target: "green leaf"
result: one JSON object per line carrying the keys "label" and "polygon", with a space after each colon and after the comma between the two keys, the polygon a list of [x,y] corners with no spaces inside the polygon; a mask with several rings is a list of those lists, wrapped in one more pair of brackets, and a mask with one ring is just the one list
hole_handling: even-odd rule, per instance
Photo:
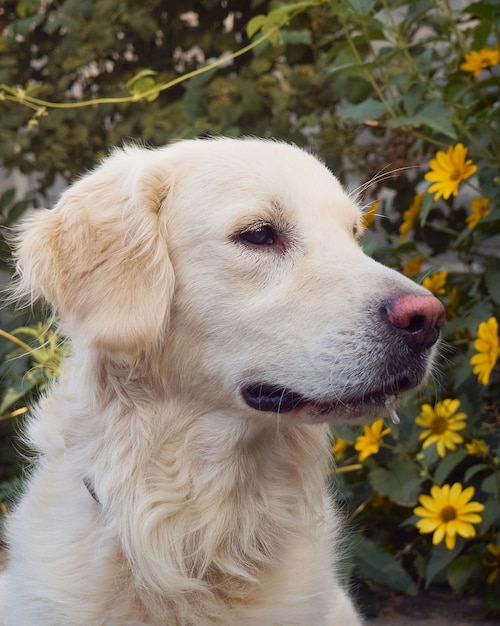
{"label": "green leaf", "polygon": [[476,556],[470,555],[461,555],[450,564],[447,571],[447,578],[450,585],[454,592],[458,594],[462,592],[471,578],[478,576],[481,572],[481,566]]}
{"label": "green leaf", "polygon": [[483,224],[493,222],[500,222],[500,209],[493,209],[489,214],[481,218],[480,224],[482,225]]}
{"label": "green leaf", "polygon": [[388,470],[378,467],[371,471],[369,475],[369,479],[373,489],[381,495],[385,496],[397,504],[404,505],[415,503],[418,499],[418,497],[423,480],[417,467],[410,459],[405,456],[397,456]]}
{"label": "green leaf", "polygon": [[500,274],[500,260],[495,258],[489,258],[486,266],[484,274],[484,278],[489,294],[496,304],[500,304],[500,282],[499,278]]}
{"label": "green leaf", "polygon": [[431,10],[435,10],[435,0],[414,0],[408,4],[407,13],[405,18],[402,24],[402,32],[407,33],[410,29],[414,22],[424,15],[427,11]]}
{"label": "green leaf", "polygon": [[479,534],[483,534],[487,532],[492,526],[498,526],[500,519],[500,503],[497,498],[492,500],[487,500],[484,504],[485,508],[480,514],[482,521],[479,525],[478,530]]}
{"label": "green leaf", "polygon": [[493,21],[490,19],[482,19],[478,24],[474,30],[473,36],[472,49],[478,50],[486,46],[487,42],[492,30],[492,25]]}
{"label": "green leaf", "polygon": [[7,216],[5,221],[5,225],[8,226],[12,225],[25,211],[29,204],[28,200],[23,200],[13,204],[9,209],[7,213]]}
{"label": "green leaf", "polygon": [[14,478],[10,480],[4,481],[0,483],[0,501],[8,500],[15,501],[16,498],[20,493],[25,484],[25,481],[23,477],[19,476]]}
{"label": "green leaf", "polygon": [[431,583],[435,578],[439,574],[452,562],[461,551],[465,543],[461,537],[457,537],[456,544],[453,550],[447,549],[444,542],[432,547],[431,556],[427,565],[425,577],[426,577],[426,583],[425,587],[428,588]]}
{"label": "green leaf", "polygon": [[434,51],[432,46],[430,46],[425,48],[423,52],[419,55],[417,60],[419,73],[423,76],[427,76],[431,68]]}
{"label": "green leaf", "polygon": [[24,397],[27,393],[38,386],[42,380],[32,377],[25,376],[8,389],[5,393],[0,404],[0,415],[3,415],[9,409],[19,400]]}
{"label": "green leaf", "polygon": [[375,2],[374,0],[348,0],[348,3],[353,10],[354,13],[359,16],[365,16],[369,14],[372,10],[374,6]]}
{"label": "green leaf", "polygon": [[[140,95],[147,93],[155,87],[155,83],[154,79],[150,78],[144,78],[134,83],[133,93]],[[145,98],[149,102],[154,101],[159,95],[159,91],[155,91]]]}
{"label": "green leaf", "polygon": [[451,118],[451,110],[450,106],[445,104],[441,99],[434,99],[427,102],[418,113],[419,116],[425,120],[427,126],[440,132],[453,139],[457,138],[455,130],[452,125]]}
{"label": "green leaf", "polygon": [[492,3],[488,2],[483,2],[479,1],[481,2],[472,3],[464,8],[461,12],[477,17],[482,18],[489,21],[494,19],[494,12]]}
{"label": "green leaf", "polygon": [[45,16],[41,13],[37,13],[37,14],[15,21],[13,25],[15,33],[23,37],[27,37],[39,24],[43,22]]}
{"label": "green leaf", "polygon": [[500,486],[500,472],[493,472],[491,475],[484,479],[481,485],[481,488],[483,492],[496,495],[498,493]]}
{"label": "green leaf", "polygon": [[[295,15],[310,7],[317,6],[319,0],[304,0],[304,1],[291,4],[287,4],[270,11],[268,15],[258,15],[252,18],[248,23],[246,28],[248,37],[251,38],[260,30],[264,35],[275,29],[279,29],[284,26],[286,26]],[[276,40],[278,33],[269,39],[272,42]]]}
{"label": "green leaf", "polygon": [[32,14],[37,12],[38,8],[39,8],[37,0],[18,0],[16,4],[16,13],[19,18],[25,18]]}
{"label": "green leaf", "polygon": [[386,113],[388,112],[384,104],[372,98],[370,98],[359,104],[344,106],[339,112],[339,117],[346,119],[352,119],[361,123],[368,119],[378,119]]}
{"label": "green leaf", "polygon": [[468,468],[464,475],[463,483],[467,483],[474,476],[478,473],[487,470],[491,468],[486,464],[484,463],[479,463]]}
{"label": "green leaf", "polygon": [[434,204],[434,195],[426,192],[422,200],[419,217],[421,226],[424,226],[427,220],[428,215],[431,209]]}
{"label": "green leaf", "polygon": [[252,18],[248,23],[246,29],[248,38],[251,39],[256,33],[262,29],[267,20],[267,16],[260,14]]}
{"label": "green leaf", "polygon": [[310,45],[312,42],[312,36],[311,31],[305,29],[303,30],[283,30],[281,33],[283,42],[287,44],[295,45],[299,44],[306,45]]}
{"label": "green leaf", "polygon": [[399,116],[391,118],[387,121],[388,126],[392,128],[414,128],[422,126],[430,128],[439,132],[454,140],[457,138],[456,133],[451,122],[450,109],[438,100],[433,100],[428,102],[418,111],[414,115],[408,116]]}
{"label": "green leaf", "polygon": [[368,539],[363,539],[359,547],[358,560],[358,573],[363,577],[388,586],[398,591],[411,595],[417,595],[418,591],[414,582],[398,561],[390,554],[386,552],[375,543]]}
{"label": "green leaf", "polygon": [[408,116],[413,116],[421,102],[423,96],[426,90],[426,86],[421,84],[417,84],[412,86],[405,94],[403,100],[405,110]]}
{"label": "green leaf", "polygon": [[146,77],[150,77],[155,76],[159,73],[155,71],[150,69],[144,69],[139,72],[126,82],[126,86],[130,88],[135,86],[137,82],[138,82],[145,78]]}
{"label": "green leaf", "polygon": [[0,213],[3,213],[4,209],[12,203],[16,195],[16,188],[13,187],[8,189],[1,194],[0,199]]}
{"label": "green leaf", "polygon": [[439,463],[434,475],[435,480],[438,485],[442,486],[450,473],[456,468],[458,464],[464,460],[467,455],[467,451],[463,448],[458,448],[454,451],[447,451],[446,455]]}
{"label": "green leaf", "polygon": [[360,60],[348,50],[341,50],[335,58],[335,61],[327,67],[326,74],[329,75],[345,70],[357,70],[354,72],[350,74],[361,75],[361,69],[366,69],[366,63]]}
{"label": "green leaf", "polygon": [[[133,94],[137,95],[141,95],[151,90],[155,87],[156,83],[155,79],[152,77],[157,75],[157,72],[149,69],[146,69],[141,71],[130,79],[126,84],[129,89],[131,89]],[[158,96],[160,92],[156,92],[149,95],[146,100],[150,102],[155,100]]]}

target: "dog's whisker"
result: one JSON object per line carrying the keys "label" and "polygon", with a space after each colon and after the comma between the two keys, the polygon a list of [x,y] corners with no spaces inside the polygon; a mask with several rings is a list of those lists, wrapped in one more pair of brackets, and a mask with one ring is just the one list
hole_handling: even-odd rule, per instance
{"label": "dog's whisker", "polygon": [[366,191],[368,189],[376,184],[396,177],[396,174],[410,170],[416,170],[415,166],[405,166],[403,167],[396,168],[386,171],[384,168],[381,170],[367,181],[348,191],[350,197],[357,201]]}

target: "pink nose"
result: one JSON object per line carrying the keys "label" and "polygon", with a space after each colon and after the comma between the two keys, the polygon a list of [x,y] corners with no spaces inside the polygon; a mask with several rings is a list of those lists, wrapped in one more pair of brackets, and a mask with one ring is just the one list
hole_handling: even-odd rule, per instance
{"label": "pink nose", "polygon": [[445,309],[439,300],[430,294],[402,294],[385,303],[385,311],[390,324],[403,332],[406,343],[411,347],[418,349],[430,348],[439,338],[440,330],[445,320]]}

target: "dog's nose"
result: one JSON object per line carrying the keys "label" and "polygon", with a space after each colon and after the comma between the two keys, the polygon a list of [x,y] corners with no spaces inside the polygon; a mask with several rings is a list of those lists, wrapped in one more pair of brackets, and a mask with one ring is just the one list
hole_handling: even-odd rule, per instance
{"label": "dog's nose", "polygon": [[401,331],[407,344],[414,349],[423,349],[430,348],[439,338],[440,330],[445,320],[445,311],[441,302],[431,294],[401,294],[386,302],[384,307],[384,311],[390,324]]}

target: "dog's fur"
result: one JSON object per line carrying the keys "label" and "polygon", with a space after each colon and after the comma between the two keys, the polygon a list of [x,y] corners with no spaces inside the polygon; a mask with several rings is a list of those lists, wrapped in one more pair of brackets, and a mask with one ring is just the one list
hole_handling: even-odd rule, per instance
{"label": "dog's fur", "polygon": [[[189,140],[156,151],[132,146],[115,152],[98,168],[69,188],[53,211],[37,210],[23,222],[18,243],[18,295],[46,299],[60,316],[63,330],[72,338],[73,355],[29,421],[29,441],[39,455],[25,494],[7,524],[10,552],[3,612],[6,626],[277,626],[355,626],[362,622],[336,580],[339,552],[333,547],[338,523],[323,490],[329,455],[328,421],[373,419],[384,406],[368,400],[374,389],[387,389],[402,370],[421,381],[433,354],[430,348],[414,354],[379,313],[383,303],[400,294],[425,294],[424,290],[365,256],[355,240],[362,230],[360,209],[325,166],[298,148],[270,140]],[[283,412],[256,410],[245,401],[241,391],[253,383],[272,384],[311,400]],[[273,229],[274,240],[258,244],[247,238],[260,227]]]}

